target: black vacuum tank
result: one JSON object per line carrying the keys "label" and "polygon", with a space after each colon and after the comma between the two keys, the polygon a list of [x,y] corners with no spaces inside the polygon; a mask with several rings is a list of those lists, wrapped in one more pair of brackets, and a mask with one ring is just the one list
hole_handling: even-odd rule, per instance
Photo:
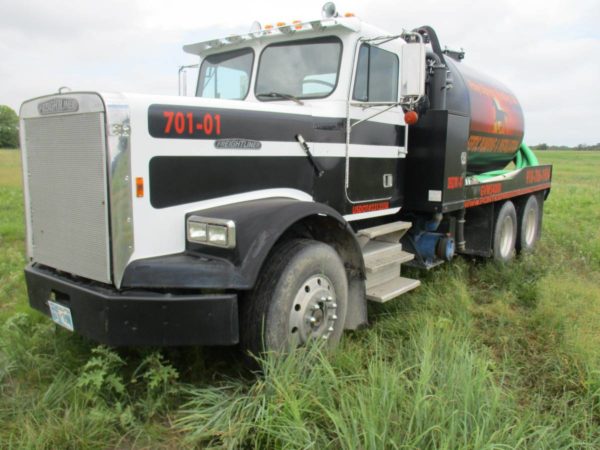
{"label": "black vacuum tank", "polygon": [[464,203],[464,191],[470,176],[506,168],[514,158],[522,143],[524,132],[523,111],[514,94],[499,82],[470,68],[462,62],[465,53],[441,49],[435,32],[431,27],[425,26],[415,30],[423,36],[423,41],[431,46],[426,58],[427,64],[426,95],[417,107],[418,121],[408,128],[408,151],[405,163],[403,208],[407,211],[427,213],[445,213],[461,209]]}
{"label": "black vacuum tank", "polygon": [[512,92],[499,82],[457,61],[446,55],[445,60],[449,73],[451,86],[447,91],[447,110],[467,115],[470,119],[469,132],[467,142],[467,171],[472,174],[476,174],[505,168],[514,158],[522,142],[524,133],[524,122],[522,109],[518,101]]}

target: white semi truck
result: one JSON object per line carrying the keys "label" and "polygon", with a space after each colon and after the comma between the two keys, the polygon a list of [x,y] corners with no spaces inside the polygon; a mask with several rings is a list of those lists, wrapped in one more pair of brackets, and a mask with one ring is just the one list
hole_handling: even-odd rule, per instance
{"label": "white semi truck", "polygon": [[367,324],[367,301],[387,302],[418,286],[420,281],[401,276],[402,264],[429,269],[461,253],[509,261],[517,251],[530,251],[540,235],[543,202],[550,190],[551,166],[541,166],[523,142],[523,113],[509,89],[463,65],[464,52],[443,51],[432,28],[386,32],[350,15],[341,17],[330,3],[319,20],[253,28],[252,32],[184,46],[201,60],[195,97],[93,92],[64,92],[26,101],[20,110],[27,232],[27,282],[30,304],[65,327],[106,345],[241,345],[252,352],[301,345],[314,338],[336,343],[344,330]]}

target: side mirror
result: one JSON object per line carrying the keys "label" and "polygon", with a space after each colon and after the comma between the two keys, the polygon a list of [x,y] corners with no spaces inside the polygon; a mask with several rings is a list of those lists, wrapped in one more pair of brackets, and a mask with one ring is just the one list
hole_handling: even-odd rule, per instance
{"label": "side mirror", "polygon": [[187,71],[190,69],[195,69],[199,67],[199,64],[194,64],[190,65],[184,65],[179,67],[178,74],[178,96],[187,96]]}
{"label": "side mirror", "polygon": [[401,85],[401,97],[415,97],[425,95],[426,54],[425,45],[419,42],[415,43],[407,43],[402,48]]}

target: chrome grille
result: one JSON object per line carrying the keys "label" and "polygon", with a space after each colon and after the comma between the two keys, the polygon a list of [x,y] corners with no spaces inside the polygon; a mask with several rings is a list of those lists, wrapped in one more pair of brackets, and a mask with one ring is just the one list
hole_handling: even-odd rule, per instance
{"label": "chrome grille", "polygon": [[106,153],[104,112],[87,112],[85,113],[28,118],[23,120],[25,143],[26,178],[29,212],[29,231],[33,261],[73,274],[103,282],[110,282],[109,224],[107,198]]}

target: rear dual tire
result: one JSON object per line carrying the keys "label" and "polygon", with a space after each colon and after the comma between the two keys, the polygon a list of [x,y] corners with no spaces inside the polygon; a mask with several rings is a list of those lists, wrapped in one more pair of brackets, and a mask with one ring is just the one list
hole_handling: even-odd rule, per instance
{"label": "rear dual tire", "polygon": [[538,199],[535,195],[531,195],[527,199],[521,211],[519,219],[519,230],[516,245],[517,251],[521,253],[527,253],[532,252],[540,236],[541,210]]}
{"label": "rear dual tire", "polygon": [[538,199],[535,195],[530,195],[526,200],[518,215],[513,201],[507,201],[501,205],[496,215],[493,239],[493,256],[495,260],[502,263],[506,263],[513,259],[516,250],[520,253],[527,253],[533,250],[540,236],[541,210]]}
{"label": "rear dual tire", "polygon": [[500,207],[496,215],[493,238],[493,259],[501,263],[506,263],[513,259],[515,253],[515,249],[517,238],[517,214],[514,204],[510,201],[505,201]]}

